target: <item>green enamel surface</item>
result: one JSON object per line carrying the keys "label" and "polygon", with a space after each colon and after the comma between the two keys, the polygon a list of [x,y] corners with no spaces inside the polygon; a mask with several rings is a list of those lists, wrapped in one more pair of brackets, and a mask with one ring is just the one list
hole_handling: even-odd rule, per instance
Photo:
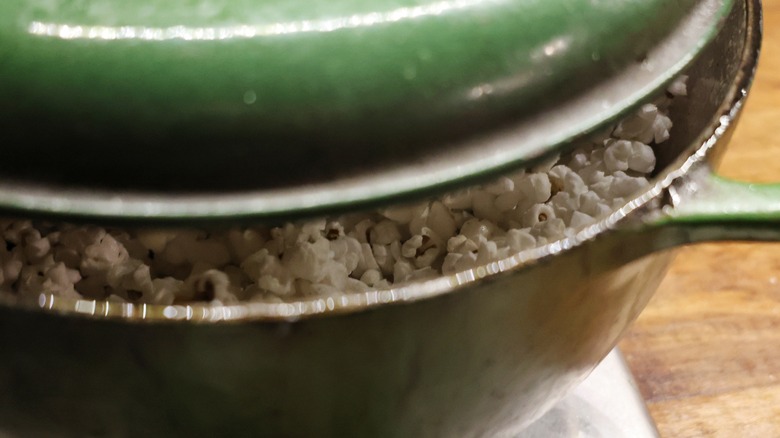
{"label": "green enamel surface", "polygon": [[[373,160],[360,158],[360,166],[380,165],[426,149],[428,144],[474,135],[538,110],[542,97],[550,105],[641,59],[695,4],[695,0],[436,0],[329,1],[213,0],[147,0],[128,2],[109,0],[7,0],[0,4],[0,125],[5,157],[2,174],[49,181],[163,189],[185,186],[200,178],[211,181],[231,172],[231,160],[257,161],[257,178],[238,178],[234,186],[264,188],[284,183],[274,165],[295,169],[297,179],[331,181],[342,169],[343,158],[371,147]],[[175,183],[169,170],[174,162],[180,171]]]}
{"label": "green enamel surface", "polygon": [[669,217],[663,220],[663,224],[685,224],[689,225],[721,223],[725,226],[748,226],[752,223],[757,222],[770,227],[780,228],[780,184],[765,184],[749,183],[730,180],[713,174],[707,174],[702,178],[694,182],[697,187],[695,193],[682,199],[679,205],[675,206]]}
{"label": "green enamel surface", "polygon": [[[388,1],[350,1],[150,0],[127,2],[104,0],[9,0],[0,5],[0,44],[3,111],[13,102],[15,111],[43,107],[64,117],[84,116],[111,123],[129,122],[139,130],[158,128],[199,130],[199,126],[174,127],[193,121],[228,124],[240,117],[249,117],[270,129],[307,129],[333,124],[344,129],[361,129],[361,123],[385,116],[416,124],[470,113],[477,109],[496,115],[533,103],[532,99],[566,82],[591,83],[597,79],[573,73],[595,68],[594,58],[606,57],[617,66],[636,59],[663,35],[693,2],[662,0],[611,1],[569,0],[546,1],[500,0]],[[504,85],[492,98],[474,103],[468,91],[482,83]],[[398,127],[394,121],[385,119],[372,128]]]}

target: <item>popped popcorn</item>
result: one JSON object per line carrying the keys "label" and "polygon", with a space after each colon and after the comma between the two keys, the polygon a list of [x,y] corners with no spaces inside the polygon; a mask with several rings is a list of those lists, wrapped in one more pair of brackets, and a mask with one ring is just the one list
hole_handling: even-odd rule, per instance
{"label": "popped popcorn", "polygon": [[[0,293],[14,295],[35,295],[47,293],[65,297],[170,305],[176,303],[199,301],[220,305],[244,301],[291,301],[309,296],[329,296],[391,287],[396,284],[455,273],[569,236],[613,211],[648,183],[647,177],[656,164],[653,146],[668,140],[672,123],[668,116],[669,96],[644,105],[611,128],[592,137],[589,145],[582,146],[564,157],[555,157],[534,167],[497,178],[493,182],[444,195],[440,199],[408,205],[391,206],[367,213],[355,213],[269,228],[265,225],[208,232],[201,230],[125,230],[64,224],[59,226],[25,220],[0,220],[0,233],[6,245],[0,245]],[[676,96],[686,94],[685,76],[668,87],[667,95]]]}

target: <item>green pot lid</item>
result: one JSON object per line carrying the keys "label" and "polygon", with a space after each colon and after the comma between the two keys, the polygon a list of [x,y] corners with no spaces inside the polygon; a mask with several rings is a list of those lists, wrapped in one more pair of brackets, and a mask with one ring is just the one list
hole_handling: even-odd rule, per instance
{"label": "green pot lid", "polygon": [[108,218],[199,219],[285,217],[356,207],[424,194],[521,166],[544,155],[550,148],[603,125],[659,89],[683,69],[716,33],[734,0],[9,0],[0,3],[0,208],[30,213]]}

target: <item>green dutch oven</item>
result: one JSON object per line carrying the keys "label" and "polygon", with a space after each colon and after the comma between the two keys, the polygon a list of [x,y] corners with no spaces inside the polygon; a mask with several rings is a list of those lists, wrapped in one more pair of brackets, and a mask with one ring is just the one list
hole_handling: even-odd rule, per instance
{"label": "green dutch oven", "polygon": [[[728,239],[777,240],[778,195],[776,187],[740,184],[715,177],[711,170],[734,128],[756,68],[761,33],[760,2],[567,2],[452,2],[395,4],[396,15],[366,12],[370,5],[352,4],[344,20],[285,21],[295,8],[266,11],[248,21],[276,20],[283,24],[233,29],[243,40],[225,51],[255,43],[251,35],[280,37],[265,44],[280,64],[288,53],[333,87],[300,89],[298,82],[277,71],[265,89],[239,90],[239,107],[218,98],[203,105],[208,93],[188,95],[187,69],[168,77],[175,69],[163,68],[172,53],[196,63],[199,49],[215,54],[213,96],[227,96],[220,74],[235,74],[236,52],[222,54],[218,43],[223,35],[202,23],[176,27],[149,7],[149,27],[132,27],[122,21],[129,13],[102,10],[98,1],[78,3],[95,7],[69,17],[37,9],[27,31],[41,52],[25,62],[65,53],[60,86],[41,85],[40,99],[59,93],[51,110],[64,116],[103,108],[106,84],[98,79],[118,75],[125,79],[117,88],[132,103],[157,99],[161,109],[136,128],[111,124],[134,111],[131,104],[105,113],[106,124],[136,140],[162,132],[177,136],[176,124],[207,110],[233,112],[237,121],[248,114],[272,113],[296,135],[279,138],[290,142],[309,128],[335,140],[350,140],[339,128],[332,133],[310,121],[345,123],[364,118],[375,123],[370,132],[393,131],[392,124],[425,118],[425,127],[409,125],[409,136],[428,132],[438,139],[443,120],[471,104],[411,98],[437,88],[454,90],[470,77],[488,81],[473,64],[482,54],[495,61],[493,73],[513,63],[488,56],[479,31],[463,33],[459,50],[473,51],[469,63],[442,55],[445,46],[431,43],[430,57],[449,66],[440,85],[419,67],[412,73],[393,57],[390,41],[372,39],[375,26],[411,26],[402,41],[418,39],[416,20],[493,20],[504,39],[512,36],[514,20],[542,34],[550,20],[566,20],[564,30],[587,18],[595,33],[602,23],[587,15],[605,5],[624,5],[623,13],[642,11],[646,18],[622,27],[638,31],[647,20],[682,5],[689,11],[706,4],[726,13],[698,56],[674,63],[690,75],[689,96],[674,103],[675,126],[669,145],[658,154],[659,169],[648,188],[606,218],[572,237],[458,274],[381,291],[281,304],[152,306],[65,299],[44,294],[35,302],[2,303],[0,312],[0,431],[23,436],[420,436],[441,437],[514,436],[587,375],[612,348],[649,299],[671,258],[671,247],[699,241]],[[576,93],[554,75],[570,65],[573,72],[589,70],[575,63],[550,64],[550,75],[515,79],[535,84],[531,90],[498,95],[478,104],[490,116],[462,129],[470,130],[504,114],[533,110],[539,93],[568,94],[594,99],[589,90],[612,83],[626,69],[639,74],[655,51],[641,49],[643,62],[624,58],[623,67],[592,73],[589,84]],[[4,190],[32,203],[5,206],[46,213],[101,217],[90,209],[111,198],[89,198],[78,188],[61,188],[75,181],[64,177],[35,188],[23,182]],[[122,48],[114,62],[128,61],[138,69],[104,75],[69,60],[84,56],[109,66],[109,45]],[[151,194],[133,186],[137,199],[120,197],[136,220],[142,204],[200,198]],[[377,65],[350,68],[329,65],[344,44],[343,54],[377,53]],[[296,102],[282,96],[336,98],[335,108],[314,107],[295,119]],[[232,17],[241,1],[191,3],[216,17]],[[389,87],[398,74],[414,79],[394,90],[373,89],[359,78],[369,73]],[[204,218],[217,211],[172,209],[145,212],[167,220],[188,214]],[[95,87],[68,108],[56,108],[74,88],[75,80]],[[135,80],[158,84],[161,94],[132,95]],[[31,92],[23,82],[2,89],[4,106],[9,94]],[[308,9],[312,16],[342,17],[313,2]],[[205,137],[223,133],[208,116],[200,133]],[[63,203],[49,208],[43,200],[58,190],[65,195]],[[113,17],[114,21],[67,26],[87,17]],[[621,33],[595,38],[602,44],[623,44]],[[510,15],[519,5],[535,5],[535,15]],[[5,80],[19,62],[0,58]],[[559,47],[572,47],[578,39],[548,46],[552,58]],[[654,82],[631,96],[629,102],[666,81]],[[193,109],[191,113],[167,114],[180,103]],[[41,108],[32,104],[18,113],[21,120]],[[504,166],[468,172],[466,181]],[[550,143],[576,136],[554,130]],[[115,205],[102,218],[117,218],[124,211]],[[141,78],[154,66],[160,66],[158,79]],[[445,27],[436,32],[449,39],[462,37]],[[607,120],[633,105],[628,104],[610,113],[597,113]],[[383,44],[364,48],[358,35]],[[160,50],[136,46],[160,40]],[[132,155],[117,142],[117,158]],[[377,157],[394,148],[376,145]],[[352,94],[362,90],[373,98],[366,100]],[[223,217],[242,218],[244,212],[233,211]],[[318,47],[312,52],[295,52],[300,47]],[[587,132],[602,122],[577,127]],[[518,154],[518,163],[537,156]],[[11,2],[13,12],[28,10]],[[410,98],[395,102],[396,92]],[[370,99],[383,105],[363,107]],[[96,191],[113,193],[107,184]]]}

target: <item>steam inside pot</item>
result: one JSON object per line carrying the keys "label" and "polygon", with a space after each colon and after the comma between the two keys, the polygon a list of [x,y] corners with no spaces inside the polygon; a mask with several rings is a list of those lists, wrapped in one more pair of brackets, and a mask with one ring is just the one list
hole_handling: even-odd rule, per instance
{"label": "steam inside pot", "polygon": [[249,300],[279,302],[314,296],[324,297],[391,287],[397,284],[458,272],[494,261],[571,235],[625,204],[632,195],[648,184],[647,178],[655,166],[655,147],[668,139],[672,123],[667,114],[672,97],[686,94],[685,76],[675,81],[661,98],[645,105],[565,157],[433,200],[412,205],[394,206],[367,213],[355,213],[275,227],[260,226],[213,232],[198,230],[132,230],[42,223],[14,220],[0,221],[0,229],[5,245],[0,245],[0,292],[11,298],[49,293],[57,296],[157,304],[202,301],[220,305]]}

